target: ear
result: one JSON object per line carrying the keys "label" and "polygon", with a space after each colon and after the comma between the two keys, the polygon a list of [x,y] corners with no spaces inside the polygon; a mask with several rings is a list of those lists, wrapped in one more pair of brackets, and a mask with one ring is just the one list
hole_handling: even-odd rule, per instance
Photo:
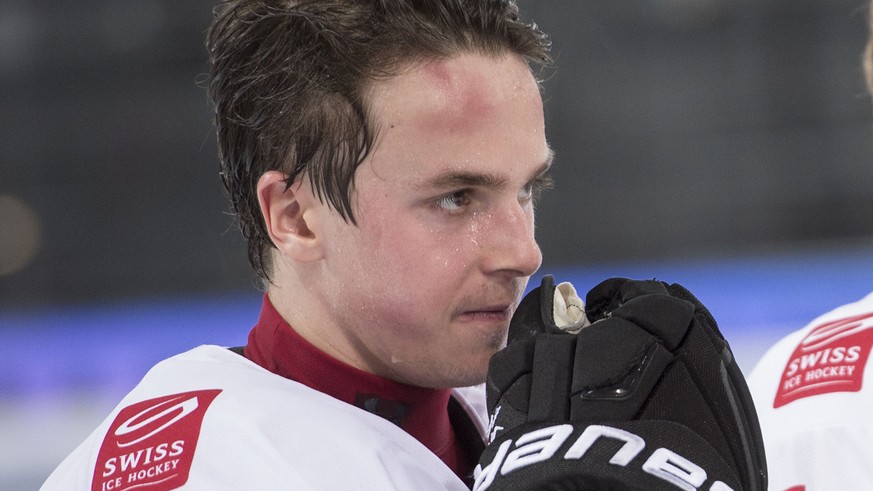
{"label": "ear", "polygon": [[312,222],[316,214],[311,212],[314,207],[322,204],[312,194],[308,181],[302,178],[288,187],[286,183],[287,175],[278,171],[268,171],[261,176],[257,185],[257,193],[260,209],[270,238],[280,253],[296,262],[311,262],[323,258],[323,251],[320,239]]}

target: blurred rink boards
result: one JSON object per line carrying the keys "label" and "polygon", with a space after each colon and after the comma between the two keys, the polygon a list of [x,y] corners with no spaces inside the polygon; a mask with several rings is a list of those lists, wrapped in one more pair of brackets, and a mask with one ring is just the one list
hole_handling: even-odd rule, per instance
{"label": "blurred rink boards", "polygon": [[[242,345],[260,310],[261,294],[254,291],[236,294],[168,299],[140,299],[118,303],[62,306],[41,311],[0,312],[0,439],[0,491],[34,491],[61,460],[98,425],[126,392],[159,360],[201,344]],[[606,277],[656,278],[685,285],[709,307],[732,346],[742,368],[747,374],[770,344],[832,308],[859,299],[873,290],[873,246],[788,254],[649,263],[603,264],[543,272],[553,273],[558,281],[572,281],[582,294]],[[539,284],[539,276],[532,279],[529,288]]]}

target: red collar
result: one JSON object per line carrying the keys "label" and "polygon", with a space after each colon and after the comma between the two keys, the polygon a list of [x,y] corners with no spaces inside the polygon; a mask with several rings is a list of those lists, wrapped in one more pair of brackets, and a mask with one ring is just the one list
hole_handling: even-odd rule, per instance
{"label": "red collar", "polygon": [[457,473],[460,467],[466,471],[467,463],[461,463],[459,447],[449,418],[448,403],[451,396],[451,389],[431,389],[402,384],[352,367],[324,353],[302,337],[280,316],[265,293],[259,321],[250,332],[244,353],[247,358],[273,373],[301,383],[318,391],[386,418],[405,430],[432,451]]}

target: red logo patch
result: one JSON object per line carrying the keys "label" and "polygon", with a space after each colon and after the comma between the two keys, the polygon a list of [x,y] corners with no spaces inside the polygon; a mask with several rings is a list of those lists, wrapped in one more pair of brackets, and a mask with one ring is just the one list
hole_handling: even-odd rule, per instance
{"label": "red logo patch", "polygon": [[852,392],[861,390],[863,379],[863,374],[873,343],[873,313],[866,313],[828,322],[813,329],[801,342],[794,351],[785,368],[775,398],[773,407],[777,408],[802,398],[833,392]]}
{"label": "red logo patch", "polygon": [[111,425],[99,451],[91,487],[92,491],[122,491],[134,489],[161,491],[176,489],[186,483],[199,436],[203,417],[208,407],[221,391],[216,389],[195,391],[169,395],[137,403],[122,409]]}

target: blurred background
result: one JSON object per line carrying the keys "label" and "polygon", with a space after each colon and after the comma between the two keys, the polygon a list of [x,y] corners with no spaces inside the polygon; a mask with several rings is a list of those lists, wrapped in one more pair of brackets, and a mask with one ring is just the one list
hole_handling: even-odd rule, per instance
{"label": "blurred background", "polygon": [[[582,292],[608,276],[653,277],[685,284],[714,312],[747,373],[769,344],[835,306],[856,300],[873,289],[873,105],[864,88],[860,57],[866,36],[865,0],[519,0],[525,16],[551,34],[556,62],[545,81],[547,130],[557,155],[554,189],[539,202],[537,232],[546,259],[541,270],[575,282]],[[221,189],[209,106],[201,83],[208,69],[203,41],[214,1],[84,0],[67,4],[42,0],[0,0],[0,348],[0,489],[35,490],[61,459],[86,437],[156,361],[200,344],[242,345],[258,313],[261,295]]]}

